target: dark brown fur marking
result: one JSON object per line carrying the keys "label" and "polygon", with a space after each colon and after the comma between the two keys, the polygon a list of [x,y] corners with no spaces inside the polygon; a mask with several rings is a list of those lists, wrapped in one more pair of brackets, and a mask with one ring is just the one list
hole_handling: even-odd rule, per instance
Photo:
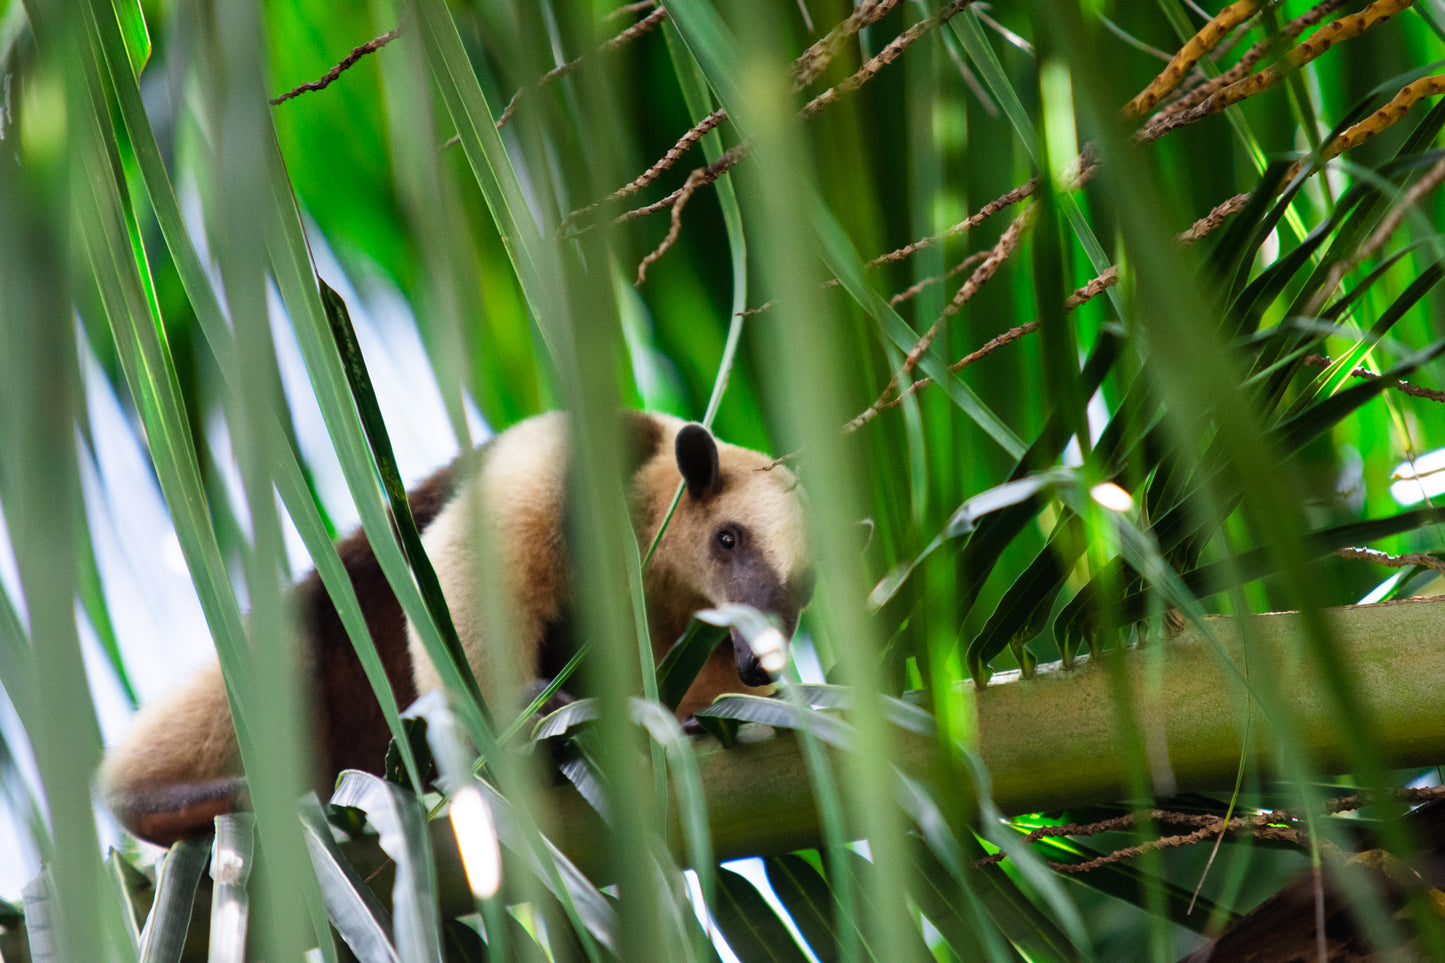
{"label": "dark brown fur marking", "polygon": [[[537,654],[537,678],[545,685],[556,677],[577,652],[578,643],[570,603],[564,602],[559,617],[545,624]],[[663,427],[657,420],[640,411],[622,411],[621,429],[626,456],[623,467],[629,478],[660,451],[663,445]],[[581,690],[580,679],[575,675],[567,684],[569,693],[564,693],[564,698],[569,700]]]}
{"label": "dark brown fur marking", "polygon": [[114,814],[133,834],[162,846],[168,846],[179,840],[208,833],[217,816],[247,808],[249,798],[245,779],[241,776],[198,783],[188,783],[154,788],[143,794],[130,795],[122,806],[114,806]]}
{"label": "dark brown fur marking", "polygon": [[623,433],[628,443],[629,459],[624,462],[624,469],[629,477],[657,453],[663,442],[663,426],[641,411],[624,411],[623,416]]}
{"label": "dark brown fur marking", "polygon": [[[331,779],[344,768],[380,773],[391,735],[363,668],[339,616],[318,575],[313,571],[296,587],[303,613],[302,624],[310,627],[313,656],[312,689],[319,726],[324,735],[319,764],[323,790],[329,792]],[[405,616],[363,532],[357,531],[337,544],[338,555],[347,570],[399,707],[405,708],[417,697],[408,650]],[[461,459],[428,477],[407,496],[417,529],[424,531],[453,495],[459,470]]]}

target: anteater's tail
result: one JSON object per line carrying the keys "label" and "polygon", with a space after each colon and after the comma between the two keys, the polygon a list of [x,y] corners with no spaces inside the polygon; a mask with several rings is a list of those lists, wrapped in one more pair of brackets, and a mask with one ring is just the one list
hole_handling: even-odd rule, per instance
{"label": "anteater's tail", "polygon": [[97,777],[100,794],[122,824],[134,835],[161,845],[211,832],[215,816],[246,807],[247,798],[230,711],[219,666],[213,662],[199,670],[176,691],[140,710],[126,739],[108,753]]}

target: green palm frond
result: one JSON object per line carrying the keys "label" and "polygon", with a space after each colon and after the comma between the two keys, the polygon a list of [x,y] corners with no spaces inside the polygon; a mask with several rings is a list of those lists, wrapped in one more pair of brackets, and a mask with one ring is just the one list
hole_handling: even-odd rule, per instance
{"label": "green palm frond", "polygon": [[[1435,6],[1399,0],[1186,6],[907,2],[585,5],[421,0],[344,6],[0,1],[0,448],[0,602],[0,798],[45,863],[1,893],[0,954],[35,959],[189,959],[208,951],[192,919],[210,919],[211,958],[508,959],[1178,959],[1233,925],[1248,930],[1297,873],[1320,868],[1354,913],[1321,942],[1445,954],[1445,935],[1413,861],[1445,740],[1428,695],[1443,682],[1436,602],[1336,607],[1408,595],[1440,566],[1445,330],[1444,25]],[[703,421],[729,441],[782,454],[806,487],[819,586],[775,698],[727,696],[680,725],[673,708],[726,631],[700,622],[654,667],[641,576],[651,554],[631,537],[612,410],[638,404]],[[588,635],[572,665],[599,694],[536,719],[561,684],[504,705],[485,705],[404,498],[423,458],[553,406],[571,409],[578,429],[574,595]],[[214,851],[186,842],[143,871],[126,851],[104,859],[90,785],[113,709],[155,689],[122,588],[161,580],[111,567],[152,554],[111,549],[99,506],[127,504],[88,402],[101,391],[118,398],[159,491],[226,678],[256,816],[225,817]],[[396,739],[385,777],[347,772],[330,800],[298,799],[313,732],[286,640],[294,634],[286,584],[293,554],[311,557]],[[398,706],[332,540],[354,517],[445,682],[446,696]],[[478,820],[501,862],[500,890],[480,890],[475,852],[452,820]],[[747,635],[767,628],[758,612],[706,613]]]}

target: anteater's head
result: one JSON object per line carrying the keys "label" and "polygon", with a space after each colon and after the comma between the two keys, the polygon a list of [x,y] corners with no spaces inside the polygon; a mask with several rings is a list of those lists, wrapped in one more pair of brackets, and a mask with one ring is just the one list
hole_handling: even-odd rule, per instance
{"label": "anteater's head", "polygon": [[[785,637],[790,637],[813,590],[813,573],[808,550],[801,491],[795,475],[766,455],[717,441],[705,427],[667,420],[657,452],[634,478],[633,503],[645,552],[680,481],[686,488],[645,573],[655,648],[668,646],[686,625],[687,616],[699,608],[740,602],[775,617]],[[746,691],[772,683],[746,639],[735,629],[689,692],[678,712],[683,715],[724,691]]]}

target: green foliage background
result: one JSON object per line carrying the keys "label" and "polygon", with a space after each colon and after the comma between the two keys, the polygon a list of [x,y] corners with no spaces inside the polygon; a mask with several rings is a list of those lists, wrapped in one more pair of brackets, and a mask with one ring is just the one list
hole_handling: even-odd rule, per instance
{"label": "green foliage background", "polygon": [[[329,832],[293,818],[307,736],[287,659],[283,510],[325,574],[338,515],[298,448],[270,321],[273,299],[297,342],[352,501],[408,611],[440,656],[450,630],[419,559],[390,537],[384,484],[395,480],[381,439],[421,429],[380,419],[356,400],[316,278],[349,295],[354,314],[401,301],[415,317],[456,443],[470,444],[469,404],[496,430],[552,406],[575,411],[583,471],[580,593],[605,691],[595,732],[577,737],[604,774],[616,817],[605,878],[566,887],[564,870],[514,874],[466,932],[449,925],[447,953],[673,959],[711,956],[657,828],[675,806],[706,905],[743,959],[800,954],[755,889],[711,865],[690,746],[654,711],[644,739],[623,694],[643,691],[634,619],[641,605],[609,414],[620,402],[708,420],[721,438],[795,457],[812,505],[821,587],[805,626],[828,681],[853,688],[842,720],[801,704],[733,707],[735,716],[801,728],[822,846],[766,865],[772,885],[819,958],[1175,959],[1321,855],[1229,842],[1205,885],[1207,911],[1183,912],[1207,853],[1153,854],[1066,882],[1042,861],[1082,852],[1077,844],[1024,845],[992,819],[968,699],[995,672],[1160,640],[1165,613],[1303,611],[1302,658],[1321,664],[1359,784],[1378,791],[1421,775],[1387,771],[1319,609],[1364,598],[1389,572],[1330,552],[1362,542],[1393,555],[1439,550],[1435,509],[1405,512],[1389,492],[1397,465],[1445,445],[1439,398],[1396,391],[1394,379],[1441,388],[1440,91],[1408,84],[1438,72],[1445,36],[1438,3],[1276,4],[1184,76],[1185,87],[1207,82],[1258,41],[1282,82],[1146,143],[1120,110],[1208,20],[1188,4],[970,4],[896,3],[854,32],[845,3],[666,3],[667,19],[610,43],[651,11],[550,3],[250,4],[8,3],[0,20],[5,87],[0,227],[0,499],[18,567],[0,606],[0,676],[44,793],[0,757],[49,865],[63,952],[76,959],[136,954],[114,894],[142,884],[101,863],[87,784],[101,748],[81,658],[74,600],[127,679],[86,533],[81,460],[97,443],[85,419],[81,340],[140,423],[239,716],[260,844],[252,945],[278,959],[327,941],[322,882],[297,901],[282,883],[313,876],[304,841]],[[479,707],[460,673],[448,681],[457,715],[431,719],[470,736],[530,846],[538,777],[495,745],[521,706]],[[1283,765],[1186,803],[1205,812],[1319,804],[1324,776],[1296,744]],[[406,959],[442,954],[429,882],[375,944]],[[1428,95],[1321,170],[1289,170],[1407,88]],[[1367,27],[1298,64],[1281,29],[1309,11]],[[640,193],[606,201],[719,105],[728,118]],[[928,783],[901,781],[891,766],[899,744],[923,733],[942,760]],[[323,76],[352,48],[401,26],[397,37],[320,88],[268,107],[266,99]],[[1370,938],[1441,940],[1427,922],[1403,927],[1362,896]],[[795,90],[795,58],[824,36],[841,36],[815,79]],[[1254,198],[1187,245],[1175,238],[1218,205],[1251,191]],[[1087,495],[1108,480],[1132,493],[1136,507],[1116,517]],[[1041,322],[958,372],[947,367],[1007,331]],[[1026,183],[1036,188],[965,230],[948,229]],[[406,791],[387,798],[418,840],[422,807]],[[1113,269],[1120,280],[1065,311],[1065,298]],[[637,218],[619,216],[681,188],[688,200]],[[877,409],[891,382],[936,381]],[[689,173],[746,154],[715,182]],[[1007,871],[971,865],[1004,844]],[[1416,565],[1395,592],[1420,590],[1430,573]],[[1285,699],[1269,680],[1253,680],[1252,698]],[[471,778],[443,753],[443,784]],[[796,112],[825,90],[832,101],[802,120]],[[1136,796],[1154,791],[1140,750]],[[896,59],[874,60],[915,29]]]}

